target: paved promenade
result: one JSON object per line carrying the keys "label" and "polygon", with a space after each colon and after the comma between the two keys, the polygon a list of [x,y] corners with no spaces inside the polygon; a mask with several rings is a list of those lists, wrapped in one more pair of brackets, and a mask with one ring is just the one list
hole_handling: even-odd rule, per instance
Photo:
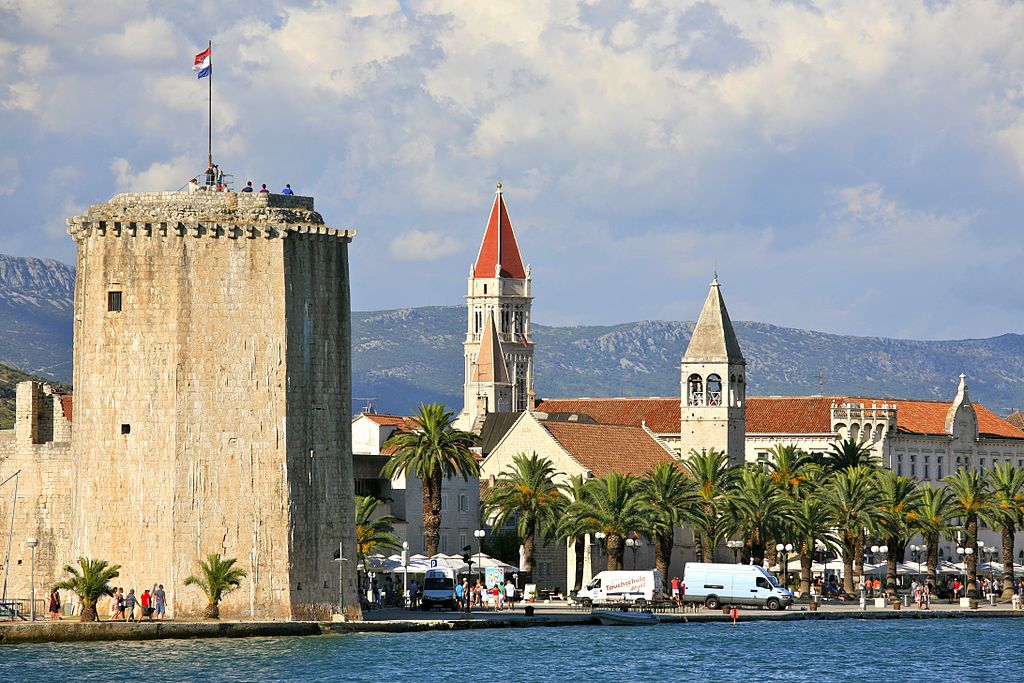
{"label": "paved promenade", "polygon": [[[82,623],[72,620],[58,622],[40,621],[33,623],[0,623],[0,645],[16,643],[170,639],[223,637],[267,637],[304,636],[361,632],[412,632],[430,630],[465,630],[499,628],[518,628],[597,624],[598,620],[587,611],[578,610],[565,603],[534,603],[534,615],[527,616],[522,606],[510,611],[475,611],[471,613],[411,611],[397,608],[367,611],[360,622],[218,621],[176,621],[129,623],[119,622]],[[975,610],[939,602],[926,611],[912,607],[899,609],[869,607],[862,611],[858,604],[825,605],[813,612],[805,605],[796,605],[787,610],[773,611],[754,609],[739,609],[739,621],[783,621],[861,619],[930,619],[1024,617],[1024,611],[1014,611],[1006,604],[991,606],[985,603]],[[704,609],[659,613],[663,623],[731,622],[729,615]]]}

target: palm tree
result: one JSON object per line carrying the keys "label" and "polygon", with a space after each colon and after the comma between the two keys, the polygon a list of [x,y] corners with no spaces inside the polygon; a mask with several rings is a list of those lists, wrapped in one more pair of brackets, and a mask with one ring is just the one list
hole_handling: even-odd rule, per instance
{"label": "palm tree", "polygon": [[766,462],[769,476],[774,484],[781,490],[789,494],[795,494],[801,485],[805,484],[812,475],[813,458],[794,444],[787,445],[777,444],[769,450],[769,456]]}
{"label": "palm tree", "polygon": [[[966,537],[965,546],[977,550],[978,516],[988,510],[993,498],[986,476],[978,470],[971,471],[962,467],[944,479],[953,494],[953,508],[956,516],[961,519]],[[966,555],[967,577],[967,597],[977,597],[976,583],[977,575],[977,552]]]}
{"label": "palm tree", "polygon": [[623,475],[613,471],[606,476],[589,480],[585,486],[585,495],[568,506],[567,515],[586,533],[602,532],[606,534],[606,545],[608,557],[607,570],[621,570],[623,566],[624,542],[629,533],[646,532],[650,525],[650,511],[646,499],[640,492],[638,478],[632,475]]}
{"label": "palm tree", "polygon": [[992,501],[988,510],[982,516],[1001,532],[1003,575],[1003,587],[1001,599],[1008,600],[1012,598],[1014,593],[1013,582],[1014,571],[1013,566],[1015,533],[1024,519],[1024,469],[1015,467],[1006,462],[995,466],[988,474],[988,481],[992,491]]}
{"label": "palm tree", "polygon": [[699,507],[692,521],[695,533],[699,561],[713,562],[714,558],[714,549],[727,534],[728,530],[725,514],[727,494],[737,477],[736,468],[730,468],[727,455],[723,452],[713,449],[699,452],[692,448],[683,463],[685,471],[694,482],[699,501]]}
{"label": "palm tree", "polygon": [[493,528],[501,528],[512,517],[517,517],[517,529],[523,544],[524,556],[523,571],[528,574],[532,571],[536,537],[538,533],[547,540],[553,538],[564,506],[564,499],[554,480],[555,470],[550,460],[535,453],[528,455],[520,453],[513,457],[512,468],[501,473],[493,486],[488,489],[483,506],[483,514]]}
{"label": "palm tree", "polygon": [[[577,592],[581,589],[584,572],[587,530],[586,525],[571,515],[563,515],[557,526],[556,534],[559,538],[573,541],[575,560],[575,580],[573,590]],[[567,506],[571,506],[574,501],[581,500],[585,495],[585,485],[587,480],[581,475],[572,475],[559,486]]]}
{"label": "palm tree", "polygon": [[822,500],[837,529],[844,562],[844,591],[852,595],[854,589],[853,578],[854,558],[860,551],[864,529],[874,526],[874,516],[878,508],[878,494],[874,484],[874,471],[863,465],[842,470],[830,478],[821,493]]}
{"label": "palm tree", "polygon": [[791,530],[798,549],[800,560],[800,595],[809,595],[814,551],[819,541],[827,548],[837,545],[837,539],[833,531],[833,519],[826,504],[815,493],[807,493],[798,497],[793,508]]}
{"label": "palm tree", "polygon": [[646,474],[640,482],[640,492],[647,500],[651,512],[650,529],[653,535],[655,551],[655,566],[662,576],[664,594],[669,595],[670,580],[669,569],[674,542],[674,528],[694,519],[698,501],[693,482],[679,468],[676,464],[665,462]]}
{"label": "palm tree", "polygon": [[830,444],[830,451],[824,455],[823,463],[828,471],[837,472],[861,466],[866,466],[873,469],[880,465],[880,459],[873,455],[872,450],[867,441],[855,441],[851,436],[837,444]]}
{"label": "palm tree", "polygon": [[120,565],[110,565],[106,560],[95,560],[81,556],[78,560],[78,567],[70,564],[64,566],[64,571],[71,575],[65,580],[55,583],[50,590],[69,590],[78,596],[83,606],[80,620],[84,622],[98,621],[96,606],[99,597],[113,594],[113,590],[108,583],[119,575]]}
{"label": "palm tree", "polygon": [[728,498],[727,506],[731,527],[744,533],[745,554],[749,553],[753,564],[763,565],[766,547],[771,539],[780,537],[790,529],[793,519],[793,504],[790,496],[781,494],[770,476],[762,472],[759,467],[741,467],[739,483]]}
{"label": "palm tree", "polygon": [[877,520],[878,530],[888,548],[887,557],[886,594],[893,597],[896,593],[896,580],[897,562],[901,557],[907,543],[916,533],[914,522],[921,500],[921,494],[917,486],[917,480],[899,475],[890,469],[877,472],[876,481],[879,497],[879,514]]}
{"label": "palm tree", "polygon": [[944,535],[949,535],[949,523],[956,515],[953,505],[954,497],[948,487],[932,488],[929,483],[920,488],[921,500],[917,510],[912,519],[913,526],[922,536],[925,546],[927,569],[928,575],[933,581],[937,579],[939,540]]}
{"label": "palm tree", "polygon": [[236,558],[222,559],[220,553],[210,553],[205,561],[199,562],[200,576],[190,575],[183,582],[185,586],[196,585],[203,591],[208,600],[208,604],[204,611],[204,618],[213,619],[219,619],[219,602],[229,593],[240,586],[242,580],[247,574],[243,569],[235,567]]}
{"label": "palm tree", "polygon": [[442,404],[421,404],[413,419],[417,426],[411,430],[399,429],[385,442],[384,448],[395,452],[381,470],[382,476],[392,479],[403,474],[412,474],[421,481],[423,493],[423,524],[427,555],[437,554],[440,540],[441,508],[441,492],[443,480],[457,475],[465,478],[479,475],[479,465],[469,449],[475,442],[475,435],[453,428],[454,413],[446,410]]}
{"label": "palm tree", "polygon": [[394,534],[394,523],[400,521],[396,517],[389,515],[379,515],[375,517],[378,508],[384,501],[371,496],[355,496],[355,513],[357,556],[364,564],[364,572],[369,573],[367,558],[374,553],[382,550],[397,549],[401,547],[400,539]]}

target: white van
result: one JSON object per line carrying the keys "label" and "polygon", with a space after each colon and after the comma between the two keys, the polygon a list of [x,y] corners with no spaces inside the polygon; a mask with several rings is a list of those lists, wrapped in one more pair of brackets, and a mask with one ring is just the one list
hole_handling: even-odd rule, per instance
{"label": "white van", "polygon": [[792,604],[793,596],[789,590],[780,586],[776,578],[760,566],[754,565],[690,562],[684,566],[685,595],[681,597],[684,602],[705,604],[709,609],[716,609],[722,605],[749,605],[769,608],[775,610],[782,609]]}
{"label": "white van", "polygon": [[455,591],[455,569],[444,567],[429,568],[425,573],[422,588],[421,608],[425,611],[439,605],[452,609],[456,608]]}
{"label": "white van", "polygon": [[656,570],[616,571],[606,570],[597,574],[588,585],[577,593],[576,600],[585,604],[608,602],[630,602],[641,603],[650,602],[662,597],[661,589],[662,581],[660,573]]}

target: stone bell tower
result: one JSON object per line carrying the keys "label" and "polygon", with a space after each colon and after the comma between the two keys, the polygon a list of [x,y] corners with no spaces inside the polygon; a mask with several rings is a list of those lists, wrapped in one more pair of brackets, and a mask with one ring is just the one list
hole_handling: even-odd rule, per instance
{"label": "stone bell tower", "polygon": [[[467,295],[467,330],[464,346],[464,407],[459,419],[460,428],[467,429],[478,427],[486,413],[500,411],[521,412],[532,408],[534,403],[534,351],[531,328],[531,268],[524,266],[499,182],[477,260],[470,270]],[[491,352],[499,348],[505,364],[504,377],[499,370],[493,377],[507,381],[511,388],[508,402],[502,401],[481,402],[482,397],[502,395],[501,387],[480,384],[478,364],[484,355],[481,346],[493,327],[496,338],[490,346]]]}
{"label": "stone bell tower", "polygon": [[716,274],[681,363],[681,444],[683,457],[692,448],[698,451],[714,449],[727,453],[731,464],[738,465],[744,461],[745,422],[745,362],[722,296]]}
{"label": "stone bell tower", "polygon": [[356,231],[326,227],[309,197],[219,192],[121,194],[67,221],[77,247],[74,331],[74,415],[71,555],[104,559],[123,566],[117,583],[142,589],[163,582],[173,616],[200,616],[206,601],[200,591],[182,584],[210,552],[235,559],[248,576],[220,607],[226,616],[286,619],[324,619],[336,612],[343,593],[348,613],[358,614],[354,562],[344,563],[341,583],[335,555],[342,544],[349,559],[356,557],[351,446],[350,307],[347,248]]}

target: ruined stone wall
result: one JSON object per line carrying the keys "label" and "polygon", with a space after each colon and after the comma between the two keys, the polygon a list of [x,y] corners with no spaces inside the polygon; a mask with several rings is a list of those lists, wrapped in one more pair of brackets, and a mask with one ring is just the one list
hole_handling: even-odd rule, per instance
{"label": "ruined stone wall", "polygon": [[[305,455],[299,458],[300,439],[311,393],[328,386],[330,395],[349,397],[348,336],[327,329],[310,339],[314,349],[344,348],[345,370],[318,366],[323,383],[308,383],[309,373],[295,374],[294,326],[302,333],[303,321],[287,311],[293,297],[311,298],[311,315],[335,315],[348,326],[347,269],[343,272],[344,300],[338,288],[309,297],[306,290],[318,281],[293,277],[311,267],[307,261],[322,248],[344,265],[350,233],[324,227],[309,198],[221,193],[155,193],[122,195],[68,222],[79,247],[75,311],[75,458],[78,480],[73,509],[73,553],[103,558],[123,566],[119,585],[141,589],[164,583],[172,615],[198,615],[206,602],[197,588],[184,588],[183,581],[211,551],[235,558],[250,577],[222,603],[222,615],[288,618],[298,615],[297,603],[337,603],[337,579],[302,584],[307,600],[292,597],[305,575],[321,577],[322,553],[308,549],[332,539],[345,520],[332,506],[351,502],[351,445],[336,426],[339,415],[346,430],[348,411],[321,416],[319,433],[336,435],[316,442],[326,453],[333,448],[335,466],[324,469],[315,486],[296,484],[308,478]],[[289,244],[316,236],[316,249],[295,258]],[[121,311],[108,311],[110,291],[121,291]]]}
{"label": "ruined stone wall", "polygon": [[[7,598],[29,598],[31,591],[31,550],[26,544],[27,538],[34,537],[39,540],[35,559],[37,604],[38,609],[49,586],[63,576],[62,567],[69,561],[71,492],[73,485],[71,461],[70,424],[64,416],[60,397],[47,386],[34,382],[21,382],[17,388],[15,429],[0,431],[0,482],[19,471],[7,589]],[[0,490],[0,563],[6,555],[15,481],[10,480]]]}

